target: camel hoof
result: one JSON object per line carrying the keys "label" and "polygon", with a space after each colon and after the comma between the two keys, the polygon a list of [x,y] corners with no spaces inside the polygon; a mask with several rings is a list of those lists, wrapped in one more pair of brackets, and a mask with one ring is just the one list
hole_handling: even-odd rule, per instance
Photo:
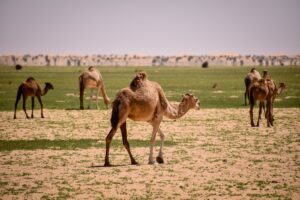
{"label": "camel hoof", "polygon": [[155,161],[149,161],[148,164],[150,165],[154,165],[155,163]]}
{"label": "camel hoof", "polygon": [[256,127],[255,124],[251,124],[252,127]]}
{"label": "camel hoof", "polygon": [[161,164],[165,163],[164,162],[163,158],[162,158],[158,156],[156,158],[157,163]]}
{"label": "camel hoof", "polygon": [[137,163],[135,160],[130,163],[133,165],[138,165],[138,161]]}
{"label": "camel hoof", "polygon": [[13,119],[17,119],[15,115]]}
{"label": "camel hoof", "polygon": [[109,162],[105,162],[104,167],[111,167],[111,164]]}

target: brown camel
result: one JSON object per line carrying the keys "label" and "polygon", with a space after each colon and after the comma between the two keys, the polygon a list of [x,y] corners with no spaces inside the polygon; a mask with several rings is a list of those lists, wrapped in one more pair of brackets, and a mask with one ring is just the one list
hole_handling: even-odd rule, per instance
{"label": "brown camel", "polygon": [[170,104],[165,95],[163,90],[159,84],[148,80],[147,75],[143,72],[139,72],[132,81],[129,87],[124,88],[118,92],[115,99],[112,104],[111,127],[112,127],[106,138],[106,149],[105,162],[104,166],[110,166],[109,157],[109,152],[112,139],[119,127],[122,134],[123,143],[130,157],[131,164],[137,164],[131,153],[127,137],[126,120],[129,118],[135,121],[142,121],[150,123],[153,127],[152,136],[150,142],[149,164],[154,164],[153,155],[153,150],[157,132],[158,132],[161,140],[159,155],[156,159],[158,163],[163,163],[163,145],[165,137],[160,128],[160,124],[164,116],[165,116],[171,119],[178,119],[188,112],[188,110],[194,108],[199,109],[199,100],[194,95],[188,94],[183,95],[182,101],[176,106]]}
{"label": "brown camel", "polygon": [[273,126],[274,117],[273,112],[273,105],[276,97],[282,93],[282,92],[286,87],[284,83],[280,83],[279,88],[277,88],[275,83],[274,80],[270,79],[260,79],[260,80],[252,85],[249,92],[250,94],[250,100],[249,98],[250,106],[250,116],[251,126],[254,127],[255,125],[253,119],[253,109],[256,101],[258,100],[259,102],[259,113],[258,117],[257,126],[259,126],[259,122],[261,118],[262,109],[264,105],[265,100],[266,102],[266,108],[267,106],[266,113],[267,125],[268,127]]}
{"label": "brown camel", "polygon": [[14,115],[14,119],[16,119],[16,112],[18,103],[22,94],[23,100],[23,109],[25,113],[27,118],[29,118],[29,117],[26,111],[26,100],[30,95],[32,102],[32,109],[31,118],[33,118],[34,101],[34,97],[37,97],[41,107],[41,117],[44,118],[43,111],[43,106],[41,98],[41,96],[44,96],[50,89],[54,89],[53,85],[50,83],[46,82],[45,85],[45,87],[42,91],[41,88],[34,78],[33,77],[29,77],[29,78],[19,86],[16,98]]}
{"label": "brown camel", "polygon": [[245,101],[245,105],[247,105],[247,97],[249,100],[249,90],[251,85],[255,82],[261,79],[261,76],[259,72],[254,68],[252,68],[249,73],[248,73],[244,79],[245,87],[245,91],[244,95]]}
{"label": "brown camel", "polygon": [[91,89],[90,94],[90,99],[88,107],[90,110],[91,106],[91,102],[93,97],[93,90],[96,89],[96,105],[97,109],[99,108],[98,105],[98,99],[99,91],[100,89],[107,109],[110,101],[106,93],[104,86],[102,77],[100,73],[95,67],[91,66],[90,66],[87,71],[83,72],[79,77],[80,95],[80,109],[84,109],[83,102],[84,92],[85,88],[87,88]]}

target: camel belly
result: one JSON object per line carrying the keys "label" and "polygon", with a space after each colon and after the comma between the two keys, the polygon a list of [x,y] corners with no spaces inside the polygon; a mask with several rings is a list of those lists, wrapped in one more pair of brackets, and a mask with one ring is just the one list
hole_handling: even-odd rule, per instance
{"label": "camel belly", "polygon": [[155,110],[155,106],[147,105],[143,105],[145,106],[133,106],[130,110],[130,112],[128,116],[131,119],[135,121],[148,121],[152,120]]}
{"label": "camel belly", "polygon": [[92,89],[92,88],[96,88],[97,86],[97,82],[93,80],[86,80],[84,83],[85,88]]}

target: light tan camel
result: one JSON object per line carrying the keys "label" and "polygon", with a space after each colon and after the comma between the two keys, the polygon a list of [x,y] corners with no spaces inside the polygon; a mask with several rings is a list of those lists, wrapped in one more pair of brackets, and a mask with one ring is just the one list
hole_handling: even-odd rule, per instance
{"label": "light tan camel", "polygon": [[245,87],[244,100],[245,98],[245,105],[247,105],[247,97],[249,101],[249,90],[251,85],[255,82],[261,79],[261,76],[259,72],[254,68],[252,68],[249,73],[248,73],[244,79]]}
{"label": "light tan camel", "polygon": [[85,88],[89,88],[90,90],[90,98],[88,107],[90,110],[91,106],[91,102],[93,97],[93,90],[96,89],[96,105],[97,109],[99,108],[98,105],[98,99],[99,91],[100,89],[107,109],[110,101],[106,93],[103,82],[103,79],[100,73],[95,67],[91,66],[92,67],[89,67],[87,71],[83,72],[79,77],[80,95],[80,109],[84,109],[83,102],[84,92]]}
{"label": "light tan camel", "polygon": [[165,137],[160,128],[160,124],[164,116],[171,119],[178,119],[188,112],[188,110],[194,108],[199,109],[199,99],[190,94],[185,94],[177,107],[170,104],[165,95],[163,90],[159,84],[148,80],[147,75],[143,72],[139,72],[132,81],[129,87],[124,88],[118,92],[115,99],[112,104],[111,126],[112,127],[106,138],[106,153],[104,166],[110,166],[109,157],[109,152],[112,139],[119,127],[121,130],[123,143],[131,159],[131,164],[137,164],[131,153],[127,137],[126,120],[129,118],[135,121],[142,121],[150,123],[153,127],[152,136],[150,142],[149,164],[154,164],[153,155],[153,150],[157,133],[158,131],[161,141],[159,154],[156,159],[158,163],[163,163],[163,145]]}
{"label": "light tan camel", "polygon": [[23,100],[23,109],[25,113],[27,118],[29,118],[29,117],[26,111],[26,100],[30,95],[32,102],[32,109],[31,118],[33,118],[34,101],[34,97],[37,97],[41,107],[41,117],[44,118],[43,111],[43,106],[41,98],[41,96],[44,96],[50,89],[54,89],[53,85],[50,83],[45,82],[45,87],[42,91],[41,88],[34,78],[33,77],[29,77],[26,81],[21,84],[18,89],[15,103],[14,118],[15,120],[16,118],[16,112],[18,103],[22,94]]}
{"label": "light tan camel", "polygon": [[276,97],[282,93],[282,92],[286,87],[284,83],[280,83],[279,88],[277,88],[275,83],[274,80],[270,79],[260,79],[260,80],[252,85],[249,92],[250,94],[250,100],[249,98],[250,106],[250,118],[251,126],[254,127],[255,125],[253,119],[253,109],[255,104],[258,99],[259,103],[259,113],[257,122],[257,126],[259,126],[259,122],[261,118],[262,109],[264,105],[264,104],[266,100],[266,113],[267,125],[268,127],[273,126],[274,117],[273,112],[273,108],[274,102]]}

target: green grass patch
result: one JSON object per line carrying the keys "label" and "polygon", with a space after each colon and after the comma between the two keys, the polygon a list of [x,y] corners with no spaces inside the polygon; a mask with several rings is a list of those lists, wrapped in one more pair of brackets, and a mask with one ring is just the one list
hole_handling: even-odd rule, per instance
{"label": "green grass patch", "polygon": [[[49,149],[67,150],[82,149],[86,149],[94,147],[101,148],[105,147],[105,143],[99,142],[99,140],[93,139],[81,139],[75,140],[77,139],[63,140],[54,140],[41,139],[37,140],[0,140],[0,151],[26,150]],[[129,140],[130,146],[133,147],[149,147],[149,141],[145,140],[140,140],[134,139],[136,140]],[[123,147],[123,144],[121,140],[113,140],[112,142],[112,146],[115,147]],[[176,145],[176,143],[172,141],[165,141],[164,144],[166,146],[171,146]]]}
{"label": "green grass patch", "polygon": [[[244,99],[244,77],[249,72],[251,67],[212,67],[205,69],[198,67],[98,67],[102,74],[108,96],[113,99],[119,90],[129,85],[137,70],[141,69],[147,72],[150,80],[158,82],[163,88],[167,96],[170,101],[180,101],[182,94],[189,92],[193,93],[199,97],[202,108],[236,108],[243,107]],[[29,76],[34,76],[43,88],[45,82],[51,82],[55,89],[43,97],[44,107],[50,109],[79,109],[79,97],[78,99],[79,90],[78,77],[87,67],[25,67],[17,72],[14,67],[0,66],[0,110],[13,110],[18,86]],[[299,82],[300,72],[300,67],[283,66],[279,67],[256,67],[261,73],[263,69],[267,69],[276,83],[285,82],[288,89],[279,98],[281,100],[275,103],[275,107],[300,107],[300,86]],[[100,108],[104,108],[103,102],[100,99]],[[31,103],[28,99],[27,106],[29,110]],[[36,109],[40,107],[36,100]],[[216,89],[211,87],[217,83]],[[84,105],[87,106],[88,102],[85,100]],[[18,108],[22,107],[20,102]],[[91,105],[95,108],[95,103]]]}

